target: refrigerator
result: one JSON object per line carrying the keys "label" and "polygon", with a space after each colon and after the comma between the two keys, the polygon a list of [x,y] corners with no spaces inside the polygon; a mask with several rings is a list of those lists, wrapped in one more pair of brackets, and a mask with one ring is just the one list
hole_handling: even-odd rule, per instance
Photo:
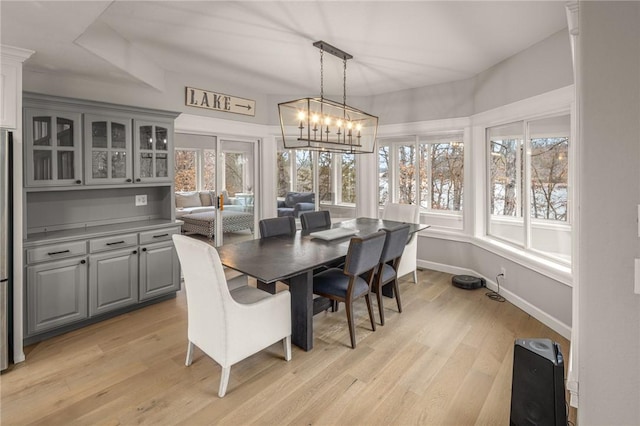
{"label": "refrigerator", "polygon": [[11,277],[12,251],[12,169],[10,160],[12,155],[12,136],[11,132],[0,129],[0,370],[4,370],[8,367],[9,357],[12,309],[10,302],[12,298]]}

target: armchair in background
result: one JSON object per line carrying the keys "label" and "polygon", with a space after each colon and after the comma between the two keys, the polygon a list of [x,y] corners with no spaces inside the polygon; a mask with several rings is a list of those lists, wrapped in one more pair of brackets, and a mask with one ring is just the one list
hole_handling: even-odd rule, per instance
{"label": "armchair in background", "polygon": [[277,209],[278,217],[290,216],[298,218],[301,212],[308,211],[315,211],[315,193],[311,192],[288,192],[286,195],[284,200],[278,200],[277,205]]}

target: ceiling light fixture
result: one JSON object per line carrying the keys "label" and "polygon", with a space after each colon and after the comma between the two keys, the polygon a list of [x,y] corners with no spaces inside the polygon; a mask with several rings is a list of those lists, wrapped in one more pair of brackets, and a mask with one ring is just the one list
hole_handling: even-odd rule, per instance
{"label": "ceiling light fixture", "polygon": [[[319,98],[303,98],[278,104],[281,127],[285,149],[302,149],[328,152],[347,153],[373,153],[377,133],[378,117],[371,115],[346,104],[346,74],[347,60],[353,58],[353,56],[323,41],[317,41],[312,45],[320,49],[320,63],[321,89]],[[324,52],[329,53],[343,60],[343,102],[341,103],[324,98],[323,63]]]}

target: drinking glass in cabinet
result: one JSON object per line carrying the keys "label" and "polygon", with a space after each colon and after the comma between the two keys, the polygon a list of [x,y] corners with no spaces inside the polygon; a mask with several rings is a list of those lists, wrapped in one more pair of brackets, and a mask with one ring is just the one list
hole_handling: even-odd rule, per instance
{"label": "drinking glass in cabinet", "polygon": [[74,162],[74,151],[60,151],[59,149],[58,154],[58,180],[70,179],[74,179],[74,171],[75,167]]}
{"label": "drinking glass in cabinet", "polygon": [[156,157],[156,177],[167,177],[168,175],[168,155],[166,154],[157,154]]}
{"label": "drinking glass in cabinet", "polygon": [[167,128],[156,126],[156,150],[165,151],[167,151],[167,135],[168,131]]}
{"label": "drinking glass in cabinet", "polygon": [[153,154],[149,153],[140,153],[140,177],[142,178],[153,177]]}
{"label": "drinking glass in cabinet", "polygon": [[92,151],[92,178],[107,178],[108,173],[107,166],[107,151]]}
{"label": "drinking glass in cabinet", "polygon": [[139,134],[140,136],[140,149],[145,150],[153,150],[153,139],[152,126],[140,126]]}
{"label": "drinking glass in cabinet", "polygon": [[52,151],[48,150],[34,150],[33,155],[33,176],[34,180],[52,180]]}
{"label": "drinking glass in cabinet", "polygon": [[112,153],[112,178],[126,178],[126,152],[116,151]]}
{"label": "drinking glass in cabinet", "polygon": [[34,117],[32,122],[33,124],[33,146],[51,146],[51,139],[50,135],[51,123],[51,117]]}

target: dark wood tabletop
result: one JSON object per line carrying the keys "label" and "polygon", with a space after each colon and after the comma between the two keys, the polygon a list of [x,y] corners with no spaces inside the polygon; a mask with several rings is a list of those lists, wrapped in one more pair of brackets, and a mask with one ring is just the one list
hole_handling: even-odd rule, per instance
{"label": "dark wood tabletop", "polygon": [[[329,241],[313,238],[308,234],[315,230],[299,231],[293,236],[281,236],[250,240],[232,244],[223,245],[217,248],[223,265],[253,277],[265,283],[287,280],[292,296],[292,339],[293,343],[308,351],[313,347],[312,329],[313,307],[313,270],[320,267],[340,260],[346,256],[351,236]],[[382,228],[391,228],[404,224],[401,222],[367,218],[357,218],[333,224],[332,228],[340,227],[358,230],[358,236],[364,236],[377,231]],[[410,224],[410,234],[426,228],[429,225]]]}

